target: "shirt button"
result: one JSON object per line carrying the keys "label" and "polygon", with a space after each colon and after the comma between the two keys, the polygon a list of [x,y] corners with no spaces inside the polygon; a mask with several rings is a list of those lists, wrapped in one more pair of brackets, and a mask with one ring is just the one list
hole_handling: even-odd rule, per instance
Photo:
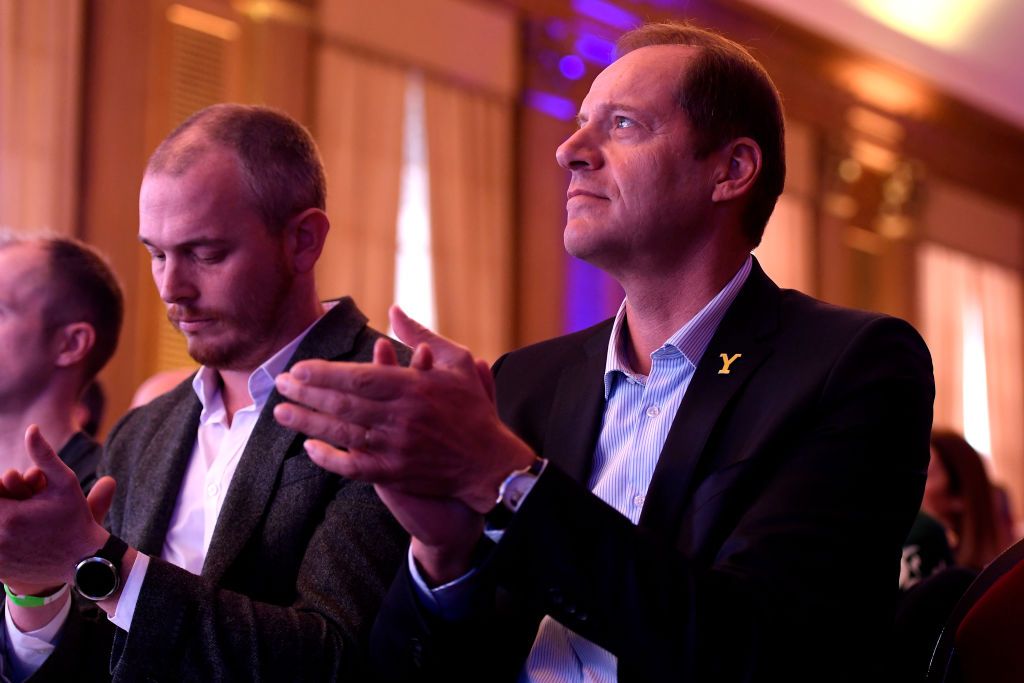
{"label": "shirt button", "polygon": [[219,486],[215,483],[209,483],[206,489],[208,497],[216,497],[219,491]]}
{"label": "shirt button", "polygon": [[659,406],[655,404],[648,407],[646,412],[647,416],[652,418],[656,417],[660,414],[660,410]]}
{"label": "shirt button", "polygon": [[633,504],[637,507],[642,507],[645,501],[645,496],[641,494],[636,494],[633,499]]}

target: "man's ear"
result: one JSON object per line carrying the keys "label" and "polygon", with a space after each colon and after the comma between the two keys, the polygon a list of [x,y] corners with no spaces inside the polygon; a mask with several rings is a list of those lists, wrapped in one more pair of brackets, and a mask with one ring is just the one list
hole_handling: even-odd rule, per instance
{"label": "man's ear", "polygon": [[89,322],[75,322],[61,326],[56,333],[56,351],[55,364],[59,367],[68,367],[83,361],[95,346],[96,336],[94,327]]}
{"label": "man's ear", "polygon": [[716,202],[732,201],[749,193],[761,171],[762,163],[762,152],[757,142],[750,138],[742,137],[733,140],[720,151],[722,162],[711,199]]}
{"label": "man's ear", "polygon": [[289,255],[295,273],[307,273],[312,271],[321,254],[330,226],[326,215],[321,209],[311,208],[296,215],[287,224],[285,237]]}

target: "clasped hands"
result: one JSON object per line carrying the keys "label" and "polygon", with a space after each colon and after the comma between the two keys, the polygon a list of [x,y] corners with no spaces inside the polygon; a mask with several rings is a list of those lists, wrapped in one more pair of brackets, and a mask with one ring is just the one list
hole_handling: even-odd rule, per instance
{"label": "clasped hands", "polygon": [[0,579],[18,594],[38,593],[71,580],[75,563],[100,548],[109,534],[101,525],[113,499],[116,482],[109,476],[98,480],[86,498],[73,471],[61,460],[33,424],[25,432],[25,448],[34,465],[23,472],[11,469],[0,475]]}
{"label": "clasped hands", "polygon": [[399,367],[394,347],[386,338],[376,341],[373,364],[313,360],[300,362],[277,378],[277,390],[290,401],[275,406],[274,415],[281,424],[310,436],[305,445],[309,457],[319,466],[346,477],[373,483],[385,504],[413,537],[412,551],[430,578],[437,582],[453,579],[468,569],[469,559],[483,529],[483,514],[493,508],[500,484],[511,471],[527,467],[535,458],[534,452],[502,423],[495,408],[493,380],[487,362],[474,359],[468,350],[416,323],[395,306],[389,313],[396,336],[414,350],[409,367]]}

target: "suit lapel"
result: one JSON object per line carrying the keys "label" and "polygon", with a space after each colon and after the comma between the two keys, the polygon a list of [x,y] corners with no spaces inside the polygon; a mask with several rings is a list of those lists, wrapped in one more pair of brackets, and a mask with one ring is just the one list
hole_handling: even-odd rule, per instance
{"label": "suit lapel", "polygon": [[581,356],[562,370],[555,391],[551,412],[551,421],[548,426],[544,444],[544,452],[554,458],[561,469],[578,481],[586,486],[592,464],[592,458],[600,430],[604,406],[604,389],[603,378],[608,340],[611,328],[610,321],[584,342]]}
{"label": "suit lapel", "polygon": [[[275,389],[270,394],[243,452],[220,513],[201,574],[215,582],[219,581],[264,518],[286,457],[294,454],[302,435],[281,426],[273,417],[273,408],[283,400]],[[314,358],[342,359],[351,353],[357,337],[366,325],[367,320],[349,297],[340,300],[307,335],[288,364],[288,368],[298,361]]]}
{"label": "suit lapel", "polygon": [[127,498],[123,533],[126,540],[148,555],[160,555],[185,473],[194,447],[199,419],[202,407],[190,384],[186,382],[176,390],[180,395],[161,425],[145,448],[141,451],[135,471],[144,476],[134,477]]}
{"label": "suit lapel", "polygon": [[[773,350],[773,334],[777,326],[779,290],[765,275],[755,260],[753,269],[736,299],[730,307],[701,359],[674,420],[653,475],[639,524],[660,533],[671,535],[674,531],[679,515],[691,493],[692,479],[699,463],[712,455],[704,450],[709,437],[730,401],[749,380]],[[721,353],[730,359],[739,354],[726,369]]]}

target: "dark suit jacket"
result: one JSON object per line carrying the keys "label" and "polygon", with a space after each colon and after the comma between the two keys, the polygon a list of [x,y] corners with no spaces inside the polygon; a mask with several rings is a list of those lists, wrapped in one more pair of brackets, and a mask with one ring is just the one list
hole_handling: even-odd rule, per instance
{"label": "dark suit jacket", "polygon": [[[514,680],[533,642],[539,618],[545,613],[618,656],[619,681],[690,681],[863,680],[864,670],[882,651],[872,643],[888,631],[899,573],[900,548],[920,503],[925,476],[934,389],[928,350],[910,326],[898,319],[829,306],[794,291],[780,291],[756,265],[701,359],[660,456],[638,527],[590,493],[586,485],[603,413],[603,374],[611,322],[508,354],[495,365],[500,415],[550,464],[481,568],[471,618],[448,624],[428,616],[417,603],[405,567],[391,589],[373,632],[373,658],[379,676],[388,680],[477,680]],[[721,354],[743,354],[722,374]]]}
{"label": "dark suit jacket", "polygon": [[102,453],[102,449],[99,444],[84,432],[79,431],[75,433],[61,449],[58,455],[68,467],[73,470],[80,483],[83,490],[88,493],[97,479],[96,472]]}
{"label": "dark suit jacket", "polygon": [[[283,399],[273,391],[243,453],[223,505],[201,575],[197,577],[159,558],[197,432],[201,406],[188,380],[174,390],[125,416],[114,428],[106,444],[101,473],[113,475],[119,486],[107,521],[112,532],[151,557],[129,633],[116,629],[110,665],[116,680],[332,680],[355,675],[365,660],[365,647],[371,620],[406,551],[407,537],[368,485],[343,479],[314,465],[303,452],[303,436],[280,426],[272,417],[273,407]],[[289,364],[310,358],[369,362],[378,332],[371,329],[350,298],[342,299],[304,339]],[[399,356],[407,361],[409,352],[401,346]]]}

